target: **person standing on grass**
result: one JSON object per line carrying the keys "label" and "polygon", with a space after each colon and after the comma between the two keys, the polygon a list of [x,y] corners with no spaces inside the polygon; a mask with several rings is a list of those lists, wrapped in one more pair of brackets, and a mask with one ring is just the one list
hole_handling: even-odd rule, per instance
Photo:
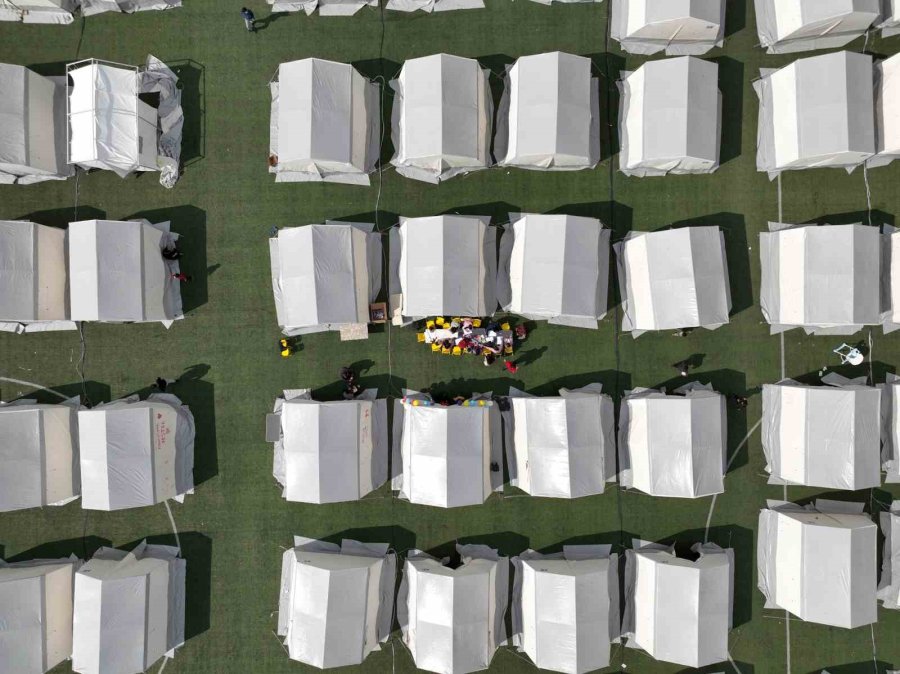
{"label": "person standing on grass", "polygon": [[685,360],[672,365],[679,373],[681,377],[687,377],[691,366],[689,360]]}
{"label": "person standing on grass", "polygon": [[246,28],[249,32],[256,32],[255,23],[255,16],[253,12],[249,9],[245,7],[241,7],[241,15],[244,20]]}
{"label": "person standing on grass", "polygon": [[183,273],[172,273],[171,276],[172,279],[185,283],[192,281],[192,276],[187,275]]}
{"label": "person standing on grass", "polygon": [[518,367],[515,362],[508,360],[504,360],[504,366],[509,374],[516,374]]}
{"label": "person standing on grass", "polygon": [[177,382],[177,379],[166,379],[161,377],[157,377],[153,386],[161,392],[166,392],[167,386],[168,386]]}

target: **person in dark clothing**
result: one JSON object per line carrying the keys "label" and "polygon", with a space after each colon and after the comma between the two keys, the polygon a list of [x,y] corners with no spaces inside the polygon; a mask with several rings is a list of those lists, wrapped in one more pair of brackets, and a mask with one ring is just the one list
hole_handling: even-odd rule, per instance
{"label": "person in dark clothing", "polygon": [[691,366],[689,360],[685,360],[674,364],[673,367],[678,370],[681,377],[687,377]]}
{"label": "person in dark clothing", "polygon": [[241,7],[241,15],[244,20],[246,28],[249,32],[255,32],[255,16],[253,12],[249,9],[245,7]]}
{"label": "person in dark clothing", "polygon": [[349,366],[345,366],[340,368],[339,372],[339,376],[342,381],[348,386],[356,382],[357,376],[355,372]]}
{"label": "person in dark clothing", "polygon": [[166,392],[167,386],[176,383],[176,380],[165,379],[161,377],[157,377],[153,385],[153,387],[157,388],[160,392]]}
{"label": "person in dark clothing", "polygon": [[749,402],[747,397],[732,394],[728,396],[729,402],[733,404],[737,409],[742,410],[747,408]]}
{"label": "person in dark clothing", "polygon": [[164,259],[172,261],[180,259],[182,257],[182,253],[179,251],[176,243],[172,243],[171,245],[164,248],[162,252],[162,256]]}

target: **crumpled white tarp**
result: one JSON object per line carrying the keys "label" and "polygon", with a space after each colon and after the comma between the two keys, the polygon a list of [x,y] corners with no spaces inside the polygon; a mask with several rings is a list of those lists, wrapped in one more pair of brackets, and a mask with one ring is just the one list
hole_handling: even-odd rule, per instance
{"label": "crumpled white tarp", "polygon": [[320,16],[350,16],[356,13],[365,6],[378,7],[378,0],[266,0],[271,6],[272,13],[303,11],[307,15],[311,15],[318,7]]}
{"label": "crumpled white tarp", "polygon": [[610,36],[619,43],[627,53],[649,55],[664,51],[666,55],[675,56],[704,54],[715,47],[721,47],[724,41],[726,0],[693,0],[678,2],[671,0],[611,0]]}
{"label": "crumpled white tarp", "polygon": [[123,13],[132,13],[141,11],[164,10],[182,7],[182,0],[74,0],[81,5],[81,10],[84,16],[89,16],[106,12]]}
{"label": "crumpled white tarp", "polygon": [[[148,54],[146,67],[141,74],[141,93],[159,93],[158,122],[157,163],[161,172],[160,184],[168,188],[174,187],[179,177],[181,149],[184,119],[181,103],[182,94],[178,86],[178,78],[172,70],[156,57]],[[176,0],[179,7],[181,0]]]}

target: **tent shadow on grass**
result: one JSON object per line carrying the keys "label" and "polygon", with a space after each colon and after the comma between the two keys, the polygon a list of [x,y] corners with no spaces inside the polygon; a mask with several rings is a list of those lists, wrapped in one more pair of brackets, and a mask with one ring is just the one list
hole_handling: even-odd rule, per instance
{"label": "tent shadow on grass", "polygon": [[11,563],[42,559],[57,559],[67,557],[73,554],[83,561],[88,561],[100,547],[107,547],[112,544],[109,540],[95,536],[85,536],[81,537],[45,543],[27,550],[12,557],[6,561]]}
{"label": "tent shadow on grass", "polygon": [[[187,368],[182,374],[167,372],[160,374],[165,378],[178,377],[176,382],[168,386],[166,392],[176,395],[190,410],[194,418],[195,430],[193,479],[195,487],[210,479],[218,474],[217,444],[215,414],[215,392],[213,384],[202,379],[210,369],[207,364],[197,364]],[[143,401],[151,394],[160,392],[154,387],[149,385],[128,395],[138,395]]]}
{"label": "tent shadow on grass", "polygon": [[21,216],[20,220],[32,221],[38,224],[64,229],[67,229],[70,223],[80,221],[98,219],[102,220],[107,218],[106,212],[89,206],[80,206],[76,207],[71,207],[37,211]]}
{"label": "tent shadow on grass", "polygon": [[711,59],[719,65],[719,80],[718,85],[722,95],[721,130],[719,160],[720,166],[741,155],[742,145],[742,131],[743,109],[744,64],[732,58],[723,56]]}
{"label": "tent shadow on grass", "polygon": [[727,10],[725,18],[725,25],[724,36],[727,37],[736,33],[743,29],[747,23],[747,0],[727,0]]}
{"label": "tent shadow on grass", "polygon": [[[391,124],[393,106],[396,100],[395,93],[389,83],[399,75],[402,64],[384,58],[355,61],[351,65],[367,79],[377,82],[380,88],[380,96],[381,140],[379,145],[380,151],[379,163],[383,170],[387,170],[391,168],[390,162],[395,150],[393,143]],[[377,171],[371,175],[372,184],[377,186],[378,175]]]}
{"label": "tent shadow on grass", "polygon": [[183,256],[179,261],[181,271],[193,279],[189,282],[180,284],[183,308],[185,314],[207,303],[208,299],[208,277],[218,269],[217,265],[210,267],[207,263],[207,217],[205,211],[189,204],[175,207],[141,211],[125,219],[134,219],[143,218],[154,224],[169,221],[172,231],[180,235],[178,243]]}
{"label": "tent shadow on grass", "polygon": [[77,61],[79,59],[73,59],[70,61],[59,61],[25,65],[27,68],[42,76],[49,77],[64,77],[66,74],[66,66],[71,62]]}
{"label": "tent shadow on grass", "polygon": [[[874,668],[874,674],[885,674],[890,670],[894,669],[893,664],[880,660],[870,660],[840,665],[829,665],[826,671],[830,674],[859,674],[864,673],[869,674],[873,673]],[[816,669],[808,672],[808,674],[822,674],[823,669]]]}
{"label": "tent shadow on grass", "polygon": [[702,543],[706,540],[723,548],[732,548],[734,552],[734,593],[733,628],[748,623],[752,618],[753,593],[757,591],[755,569],[755,539],[754,532],[747,528],[735,525],[711,526],[707,533],[705,529],[688,530],[659,540],[663,544],[674,544],[679,557],[694,559],[698,556],[689,549],[696,543]]}
{"label": "tent shadow on grass", "polygon": [[[353,540],[365,543],[389,543],[392,551],[402,555],[415,547],[416,537],[415,533],[401,526],[395,525],[351,528],[323,537],[322,540],[339,545],[343,539]],[[402,562],[398,561],[398,567]]]}
{"label": "tent shadow on grass", "polygon": [[[829,364],[827,370],[823,371],[821,375],[819,370],[794,376],[788,374],[788,378],[803,384],[819,386],[827,386],[820,380],[828,374],[835,373],[847,378],[868,377],[870,365],[875,379],[871,384],[879,384],[884,382],[888,373],[895,374],[896,366],[879,361],[867,361],[859,366],[847,365],[837,365]],[[852,346],[858,345],[863,340],[860,334],[849,336],[834,336],[835,344],[842,339]],[[864,354],[868,353],[866,345],[860,345]]]}
{"label": "tent shadow on grass", "polygon": [[[869,224],[869,220],[870,214],[866,211],[858,211],[854,212],[849,212],[825,215],[806,221],[801,224],[815,224],[819,225],[828,224],[832,225],[851,224]],[[873,209],[871,212],[871,221],[873,226],[895,225],[895,216],[879,209]]]}
{"label": "tent shadow on grass", "polygon": [[727,431],[726,456],[731,462],[728,472],[732,472],[749,462],[749,442],[744,442],[738,455],[732,458],[734,452],[747,436],[748,430],[747,409],[739,409],[727,400],[727,395],[738,395],[743,396],[747,394],[747,381],[745,373],[730,369],[721,369],[709,371],[689,372],[687,378],[675,377],[653,388],[665,388],[667,392],[671,392],[684,384],[695,381],[712,384],[714,390],[726,396],[726,409]]}
{"label": "tent shadow on grass", "polygon": [[520,206],[501,201],[465,206],[445,210],[440,214],[445,215],[484,216],[490,217],[491,224],[498,225],[506,223],[510,221],[510,214],[523,212]]}
{"label": "tent shadow on grass", "polygon": [[600,96],[599,97],[601,162],[620,152],[619,124],[620,102],[620,95],[617,84],[626,65],[625,59],[620,55],[607,52],[588,54],[593,66],[592,70],[595,75],[599,75]]}
{"label": "tent shadow on grass", "polygon": [[730,316],[734,316],[753,306],[753,289],[745,219],[743,214],[723,212],[672,223],[671,228],[710,226],[720,227],[724,237],[732,304]]}
{"label": "tent shadow on grass", "polygon": [[198,532],[189,531],[179,532],[178,539],[172,534],[148,536],[118,547],[125,550],[131,550],[146,539],[148,544],[164,545],[177,547],[177,541],[181,544],[181,555],[186,561],[185,624],[185,641],[201,634],[209,629],[211,616],[211,587],[212,539]]}
{"label": "tent shadow on grass", "polygon": [[182,96],[181,103],[184,115],[184,121],[181,146],[181,169],[205,158],[206,152],[205,116],[206,107],[205,70],[204,65],[192,59],[166,60],[166,64],[178,77]]}
{"label": "tent shadow on grass", "polygon": [[[87,380],[82,384],[81,382],[57,386],[52,386],[48,389],[70,398],[79,396],[83,405],[89,406],[110,400],[111,390],[109,386],[92,380]],[[46,390],[36,390],[25,394],[22,398],[35,400],[40,404],[61,404],[62,399]],[[0,384],[0,391],[2,391],[2,384]]]}

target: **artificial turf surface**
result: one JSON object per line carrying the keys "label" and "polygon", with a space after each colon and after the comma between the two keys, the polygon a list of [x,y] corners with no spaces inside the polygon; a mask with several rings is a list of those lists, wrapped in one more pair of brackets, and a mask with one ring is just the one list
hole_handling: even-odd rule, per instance
{"label": "artificial turf surface", "polygon": [[[319,398],[337,397],[337,367],[354,362],[366,368],[362,384],[396,396],[404,386],[458,394],[489,390],[505,394],[510,384],[539,394],[598,381],[617,398],[629,387],[676,384],[672,363],[695,354],[704,356],[696,377],[725,393],[742,393],[781,378],[781,340],[769,335],[758,306],[758,233],[779,216],[776,185],[755,170],[757,100],[750,83],[760,68],[787,64],[794,56],[768,56],[758,47],[751,2],[729,0],[726,46],[706,56],[719,62],[724,111],[722,167],[711,176],[629,179],[616,171],[615,135],[604,126],[604,161],[593,171],[549,173],[494,169],[431,186],[384,171],[382,189],[332,185],[276,184],[266,169],[269,128],[269,80],[280,62],[313,56],[354,63],[367,75],[391,78],[405,59],[442,51],[480,59],[497,72],[517,56],[556,49],[593,57],[606,91],[620,70],[637,68],[646,58],[626,56],[606,36],[608,4],[546,6],[522,0],[488,0],[486,10],[408,15],[367,8],[350,18],[269,14],[260,0],[246,0],[266,26],[255,35],[245,33],[237,2],[186,0],[184,9],[127,16],[98,15],[65,27],[0,24],[0,59],[57,75],[65,62],[92,56],[137,65],[150,53],[178,66],[185,85],[185,173],[174,191],[160,188],[154,174],[122,180],[108,171],[36,186],[0,186],[0,219],[28,219],[55,226],[90,217],[168,219],[183,236],[184,265],[195,280],[183,289],[188,317],[167,331],[159,325],[84,325],[84,387],[79,369],[83,346],[76,332],[0,336],[0,376],[87,396],[92,404],[146,389],[156,377],[191,373],[172,389],[190,406],[197,420],[196,493],[172,508],[188,566],[187,640],[166,672],[282,672],[308,669],[289,660],[275,634],[281,553],[296,535],[336,539],[343,535],[445,554],[457,539],[493,543],[509,556],[525,549],[556,550],[564,542],[612,542],[620,551],[633,538],[678,542],[681,550],[704,538],[711,499],[664,499],[617,491],[571,501],[494,495],[482,506],[446,510],[415,506],[392,498],[386,487],[357,503],[316,506],[285,503],[271,474],[272,447],[264,441],[264,417],[283,388],[311,387]],[[470,358],[436,357],[416,342],[413,328],[374,332],[367,341],[342,343],[334,332],[304,337],[302,351],[287,361],[279,358],[266,238],[271,227],[301,225],[332,219],[373,220],[384,230],[398,217],[457,212],[490,215],[501,224],[509,211],[570,213],[600,217],[620,240],[629,230],[652,230],[679,223],[720,225],[725,232],[734,304],[733,321],[715,332],[698,330],[686,338],[650,333],[637,340],[617,332],[618,314],[612,309],[597,332],[538,324],[520,354],[524,364],[514,378]],[[710,519],[709,540],[736,549],[735,611],[729,649],[741,672],[881,672],[900,664],[900,614],[881,609],[874,629],[843,630],[791,620],[788,646],[783,612],[763,610],[763,596],[756,590],[755,533],[758,510],[783,490],[767,485],[758,431],[738,453]],[[164,506],[109,513],[83,511],[77,501],[67,506],[0,514],[0,558],[17,559],[74,553],[85,559],[100,545],[129,546],[142,539],[173,542]],[[868,221],[863,171],[817,170],[784,175],[783,221]],[[841,340],[789,332],[783,341],[786,376],[808,376],[837,361],[830,352]],[[900,162],[869,174],[874,224],[891,223],[900,207]],[[398,641],[366,659],[361,671],[413,671],[411,657]],[[900,338],[874,333],[874,378],[879,383],[900,359]],[[753,395],[747,412],[729,411],[729,451],[733,451],[761,417],[760,395]],[[683,671],[617,645],[612,669],[655,673]],[[535,669],[524,658],[504,648],[493,658],[493,671],[517,672]],[[865,501],[874,513],[894,498],[887,488],[836,497]],[[868,51],[884,56],[900,51],[900,39],[871,39]],[[3,401],[33,394],[33,387],[0,381]],[[790,487],[791,500],[811,498],[822,490]],[[607,96],[603,122],[616,120],[616,103]],[[727,663],[703,671],[729,670]],[[863,50],[862,38],[848,48]]]}

